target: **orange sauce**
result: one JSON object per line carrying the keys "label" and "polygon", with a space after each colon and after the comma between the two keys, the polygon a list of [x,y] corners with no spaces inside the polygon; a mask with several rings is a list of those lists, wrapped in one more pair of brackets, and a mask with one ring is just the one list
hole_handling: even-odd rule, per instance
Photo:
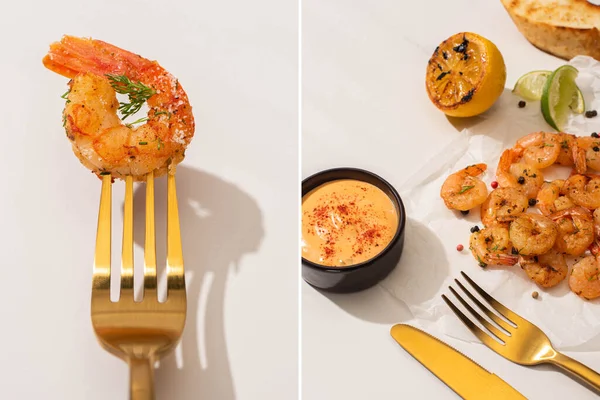
{"label": "orange sauce", "polygon": [[322,184],[302,197],[302,256],[309,261],[325,266],[342,267],[358,264],[373,258],[386,248],[395,235],[399,221],[397,209],[391,198],[380,189],[372,184],[356,180],[338,180]]}

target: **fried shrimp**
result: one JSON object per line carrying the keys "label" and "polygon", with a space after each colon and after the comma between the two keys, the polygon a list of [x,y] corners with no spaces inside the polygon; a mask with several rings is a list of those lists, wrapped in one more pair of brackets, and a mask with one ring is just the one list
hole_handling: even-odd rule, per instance
{"label": "fried shrimp", "polygon": [[585,174],[590,169],[597,171],[600,171],[600,139],[592,137],[577,137],[572,146],[573,157],[576,170],[580,174]]}
{"label": "fried shrimp", "polygon": [[472,233],[470,239],[470,249],[473,255],[482,267],[489,265],[505,265],[510,266],[516,264],[518,257],[507,253],[512,249],[509,237],[508,231],[504,226],[496,225]]}
{"label": "fried shrimp", "polygon": [[522,152],[514,149],[509,149],[504,151],[499,161],[497,173],[497,180],[500,187],[512,187],[517,188],[523,191],[529,199],[536,198],[538,192],[544,182],[543,176],[539,169],[524,163],[515,161],[519,159]]}
{"label": "fried shrimp", "polygon": [[518,140],[516,144],[517,149],[522,149],[522,162],[538,169],[547,168],[555,163],[561,151],[560,144],[557,134],[541,132],[536,132],[527,135]]}
{"label": "fried shrimp", "polygon": [[573,266],[568,281],[570,290],[582,298],[590,300],[600,297],[600,272],[598,255],[592,255],[584,258],[575,264]]}
{"label": "fried shrimp", "polygon": [[509,232],[509,238],[520,255],[540,255],[549,251],[554,245],[558,233],[558,229],[552,220],[544,216],[536,214],[523,214],[515,219],[510,225]]}
{"label": "fried shrimp", "polygon": [[444,202],[447,208],[463,211],[467,211],[480,205],[486,200],[488,192],[486,184],[477,177],[487,170],[487,164],[476,164],[467,167],[449,176],[442,185],[440,195]]}
{"label": "fried shrimp", "polygon": [[519,215],[525,212],[528,207],[528,200],[524,193],[516,188],[506,187],[504,188],[498,188],[492,191],[486,200],[481,206],[481,220],[485,226],[490,226],[496,223],[507,223],[513,220]]}
{"label": "fried shrimp", "polygon": [[562,190],[565,182],[564,180],[555,180],[551,182],[544,182],[538,193],[537,198],[536,205],[542,214],[547,216],[553,213],[575,206],[575,205],[565,194],[567,193]]}
{"label": "fried shrimp", "polygon": [[[74,153],[84,165],[98,175],[110,174],[117,179],[130,175],[136,180],[143,180],[146,174],[153,171],[156,176],[163,174],[183,160],[185,150],[194,135],[195,124],[188,98],[178,80],[155,61],[150,61],[135,54],[99,40],[88,39],[64,36],[60,42],[53,43],[43,62],[48,69],[71,79],[63,119],[67,135],[72,144]],[[126,124],[116,115],[119,110],[124,120],[139,110],[145,101],[149,110],[146,118]],[[129,95],[129,103],[119,103],[115,93]]]}
{"label": "fried shrimp", "polygon": [[551,249],[550,251],[538,256],[519,256],[519,263],[521,268],[525,271],[529,278],[541,287],[546,288],[555,286],[565,279],[568,271],[568,267],[564,255],[555,249]]}
{"label": "fried shrimp", "polygon": [[596,237],[600,239],[600,209],[596,209],[593,213],[594,226],[594,230]]}
{"label": "fried shrimp", "polygon": [[[567,280],[571,291],[584,299],[600,299],[600,138],[597,133],[585,138],[562,132],[557,133],[535,132],[519,138],[514,147],[506,149],[501,154],[496,172],[496,182],[491,182],[491,191],[482,199],[487,192],[484,186],[477,186],[473,181],[480,183],[478,177],[485,169],[485,164],[474,165],[449,176],[442,186],[442,197],[449,208],[465,210],[480,204],[480,217],[484,227],[477,225],[470,227],[469,249],[481,268],[488,265],[511,266],[519,263],[521,268],[533,282],[542,288],[552,288]],[[568,178],[545,181],[541,171],[547,171],[548,176],[558,175],[562,170],[570,174]],[[573,257],[577,259],[569,275],[570,261]],[[460,253],[465,247],[459,243],[456,248]],[[599,171],[598,175],[589,174],[591,170]],[[593,254],[586,257],[588,250]]]}
{"label": "fried shrimp", "polygon": [[569,198],[577,205],[590,209],[595,209],[600,208],[600,176],[592,176],[576,174],[568,178],[565,183],[563,188],[566,192]]}
{"label": "fried shrimp", "polygon": [[557,250],[563,253],[575,256],[579,256],[585,253],[594,240],[594,225],[592,213],[588,210],[580,206],[577,206],[552,214],[548,217],[556,222],[558,230],[555,246]]}
{"label": "fried shrimp", "polygon": [[556,134],[559,142],[560,147],[560,151],[558,156],[555,163],[565,166],[574,166],[573,151],[573,145],[575,144],[576,136],[571,134],[564,133],[560,133]]}

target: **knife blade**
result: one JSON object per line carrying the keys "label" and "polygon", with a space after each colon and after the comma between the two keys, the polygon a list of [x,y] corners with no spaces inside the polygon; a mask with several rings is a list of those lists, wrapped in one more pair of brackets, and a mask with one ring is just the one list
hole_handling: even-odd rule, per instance
{"label": "knife blade", "polygon": [[491,373],[469,358],[440,340],[412,326],[403,324],[397,324],[392,327],[390,333],[397,343],[456,393],[465,400],[479,399],[494,400],[501,400],[526,399],[523,395],[495,374]]}

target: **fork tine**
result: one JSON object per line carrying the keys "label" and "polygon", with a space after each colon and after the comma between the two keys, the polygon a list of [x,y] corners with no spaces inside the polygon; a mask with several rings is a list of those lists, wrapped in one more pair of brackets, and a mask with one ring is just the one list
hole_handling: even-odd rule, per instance
{"label": "fork tine", "polygon": [[473,334],[479,338],[482,342],[495,351],[499,353],[504,349],[504,345],[500,344],[476,325],[457,308],[446,296],[442,294],[442,298],[457,316],[467,327]]}
{"label": "fork tine", "polygon": [[125,192],[124,209],[123,234],[122,247],[121,286],[121,298],[126,297],[133,298],[133,271],[134,267],[133,248],[133,180],[132,176],[127,176],[125,180],[126,188]]}
{"label": "fork tine", "polygon": [[175,178],[174,174],[168,173],[167,215],[167,291],[185,289],[184,269],[178,209]]}
{"label": "fork tine", "polygon": [[102,184],[100,204],[99,209],[95,251],[93,272],[92,295],[94,297],[100,295],[110,297],[111,255],[111,238],[112,178],[109,174],[102,177]]}
{"label": "fork tine", "polygon": [[146,211],[144,263],[144,298],[147,294],[156,296],[157,281],[156,276],[156,259],[154,205],[154,176],[153,171],[147,174],[146,195]]}
{"label": "fork tine", "polygon": [[474,309],[455,291],[453,287],[450,286],[449,288],[452,293],[469,312],[494,336],[500,340],[504,341],[507,336],[506,334],[498,329],[484,318]]}
{"label": "fork tine", "polygon": [[494,313],[480,301],[469,291],[465,287],[461,282],[456,279],[454,280],[461,289],[487,316],[506,331],[510,333],[514,331],[515,328],[510,325],[503,320]]}
{"label": "fork tine", "polygon": [[462,275],[477,292],[480,295],[499,313],[512,323],[515,325],[523,324],[524,325],[529,323],[518,315],[510,310],[499,302],[486,292],[469,277],[462,270],[461,273]]}

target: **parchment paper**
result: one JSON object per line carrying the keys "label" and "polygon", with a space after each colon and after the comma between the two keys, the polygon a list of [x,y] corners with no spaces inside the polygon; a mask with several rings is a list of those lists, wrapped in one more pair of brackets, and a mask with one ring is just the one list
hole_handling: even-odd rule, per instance
{"label": "parchment paper", "polygon": [[[498,160],[503,149],[513,146],[519,137],[535,131],[555,131],[543,120],[539,102],[528,102],[525,108],[518,108],[519,98],[506,89],[496,104],[486,113],[473,119],[453,122],[468,124],[456,139],[399,188],[408,216],[405,248],[400,264],[389,277],[381,283],[382,287],[409,307],[418,323],[425,328],[434,324],[437,331],[455,338],[471,342],[479,342],[462,324],[441,298],[442,292],[458,303],[447,288],[464,271],[495,298],[545,331],[555,346],[564,350],[589,351],[600,350],[600,301],[584,301],[570,291],[566,279],[555,288],[543,290],[536,286],[517,265],[509,268],[490,267],[483,269],[479,267],[468,249],[470,227],[477,224],[481,227],[479,212],[474,210],[466,217],[447,209],[439,195],[441,185],[449,174],[477,162],[489,164],[484,179],[488,184],[493,181]],[[600,110],[600,63],[588,57],[579,56],[568,62],[580,71],[577,82],[585,97],[587,110]],[[600,131],[600,117],[586,118],[582,115],[572,115],[569,121],[567,132],[583,136]],[[546,180],[569,176],[569,169],[558,170],[543,171]],[[459,253],[455,248],[460,242],[466,249]],[[534,291],[540,292],[538,299],[531,298]]]}

